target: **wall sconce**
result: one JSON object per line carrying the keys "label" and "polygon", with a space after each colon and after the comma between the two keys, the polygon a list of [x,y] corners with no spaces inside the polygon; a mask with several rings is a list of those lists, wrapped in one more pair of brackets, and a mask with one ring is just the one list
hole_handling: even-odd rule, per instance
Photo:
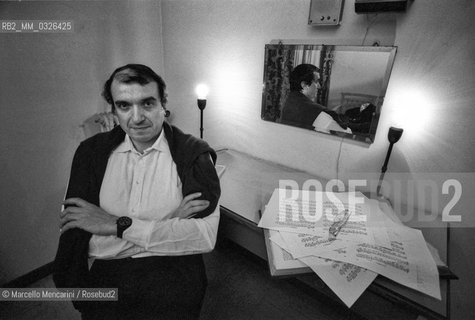
{"label": "wall sconce", "polygon": [[380,192],[381,190],[381,186],[387,167],[392,150],[393,146],[396,142],[398,142],[402,135],[403,131],[403,129],[394,127],[390,127],[389,131],[388,132],[388,139],[390,144],[388,149],[384,163],[382,168],[377,188],[376,194],[379,198],[380,197],[382,196]]}
{"label": "wall sconce", "polygon": [[206,105],[206,98],[209,92],[209,90],[207,86],[203,84],[199,84],[196,88],[195,91],[197,95],[197,103],[198,107],[200,110],[200,138],[203,139],[203,110],[205,109]]}

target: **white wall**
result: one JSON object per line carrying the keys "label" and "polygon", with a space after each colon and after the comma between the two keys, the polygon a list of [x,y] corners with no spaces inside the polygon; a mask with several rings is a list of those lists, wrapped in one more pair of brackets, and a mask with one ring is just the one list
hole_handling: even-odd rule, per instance
{"label": "white wall", "polygon": [[[339,145],[336,138],[267,122],[260,120],[263,76],[264,45],[274,39],[318,39],[325,42],[333,42],[337,36],[346,44],[361,44],[368,22],[365,16],[358,16],[351,12],[351,3],[347,3],[343,19],[346,23],[337,28],[312,28],[307,25],[309,2],[305,1],[274,0],[270,1],[243,0],[239,1],[209,1],[203,0],[179,1],[163,1],[163,17],[165,68],[170,89],[170,106],[176,114],[175,122],[199,135],[199,115],[196,108],[194,85],[203,81],[207,82],[211,89],[205,116],[205,136],[213,145],[224,145],[327,177],[334,176]],[[383,34],[370,31],[366,39],[369,44],[376,34],[383,44],[394,44],[395,17],[380,23],[382,30],[390,29]],[[366,170],[373,170],[375,163],[379,168],[382,156],[375,160],[373,153],[366,148],[357,147],[357,158],[368,165]],[[382,141],[370,147],[378,155],[386,145]],[[287,156],[281,157],[284,149]]]}
{"label": "white wall", "polygon": [[[199,115],[193,90],[198,82],[207,82],[211,89],[205,114],[205,138],[215,146],[227,146],[328,178],[340,177],[348,177],[357,172],[378,172],[387,149],[386,132],[390,125],[404,126],[405,133],[393,152],[389,169],[393,172],[473,172],[475,167],[473,142],[475,111],[475,45],[472,39],[475,32],[475,2],[468,0],[415,0],[406,14],[355,15],[352,0],[346,0],[341,26],[325,28],[311,27],[306,24],[310,0],[158,0],[154,1],[32,2],[0,2],[0,19],[73,19],[77,30],[72,34],[0,34],[0,118],[2,122],[0,135],[2,179],[0,185],[0,284],[53,260],[59,235],[57,218],[73,153],[81,136],[78,124],[93,113],[105,108],[100,96],[102,83],[114,67],[130,62],[142,62],[158,70],[168,83],[174,122],[185,130],[199,135]],[[398,45],[398,51],[375,143],[366,147],[344,141],[339,158],[340,139],[260,120],[264,45],[274,39],[303,39],[329,43],[360,45],[370,24],[365,44],[378,40],[384,45]],[[472,262],[475,258],[475,234],[471,228],[454,230],[452,237],[453,268],[462,280],[454,282],[454,319],[463,319],[474,314]],[[474,214],[466,209],[463,219]]]}
{"label": "white wall", "polygon": [[[327,28],[309,27],[307,21],[310,1],[292,0],[162,0],[162,7],[164,55],[166,79],[170,88],[170,105],[174,113],[174,123],[186,130],[199,135],[199,115],[193,90],[198,82],[207,82],[211,89],[205,113],[205,138],[215,146],[226,146],[328,178],[343,177],[349,177],[358,172],[379,172],[389,144],[386,137],[388,128],[393,125],[404,127],[402,140],[395,146],[389,167],[391,172],[473,172],[475,168],[475,146],[472,141],[475,132],[475,67],[474,63],[475,3],[468,0],[414,0],[407,12],[398,14],[358,15],[354,13],[354,0],[346,1],[341,26]],[[364,44],[378,40],[384,45],[397,45],[398,49],[375,143],[367,147],[345,141],[342,145],[340,160],[338,164],[340,139],[299,129],[262,121],[260,117],[263,76],[264,45],[274,39],[315,39],[319,42],[361,45],[367,29],[372,22]],[[455,229],[452,234],[453,268],[462,280],[454,282],[454,319],[463,319],[475,314],[473,298],[475,278],[469,268],[475,257],[473,229]],[[463,219],[473,216],[473,212],[463,211]]]}
{"label": "white wall", "polygon": [[142,62],[161,71],[163,65],[161,40],[160,3],[155,1],[87,2],[4,2],[0,3],[0,20],[30,19],[74,20],[75,32],[70,34],[14,34],[0,33],[0,118],[2,122],[0,137],[0,164],[1,168],[0,201],[0,285],[54,260],[59,234],[58,216],[68,177],[73,153],[82,137],[81,122],[96,112],[103,111],[105,105],[100,95],[103,84],[115,67],[131,62]]}
{"label": "white wall", "polygon": [[328,98],[330,108],[342,104],[342,93],[354,93],[365,94],[384,97],[382,93],[382,86],[385,82],[385,77],[388,67],[388,61],[390,56],[390,52],[367,52],[341,51],[334,54],[335,59],[331,72],[331,77],[330,92]]}

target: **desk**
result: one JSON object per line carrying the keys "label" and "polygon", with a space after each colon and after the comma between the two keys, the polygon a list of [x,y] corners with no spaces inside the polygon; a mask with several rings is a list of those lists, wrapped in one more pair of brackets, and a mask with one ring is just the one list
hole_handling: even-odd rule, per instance
{"label": "desk", "polygon": [[[320,179],[300,170],[294,169],[250,156],[246,154],[231,150],[218,151],[218,164],[226,166],[226,170],[221,179],[222,196],[220,200],[222,213],[219,233],[263,259],[267,261],[267,254],[263,229],[256,227],[260,217],[260,212],[268,202],[274,189],[279,186],[279,180],[287,179],[296,181],[300,187],[308,179],[318,179],[322,184],[326,183],[326,179]],[[369,319],[415,319],[420,315],[430,319],[446,319],[446,296],[448,279],[441,279],[441,289],[442,301],[440,301],[398,284],[379,275],[368,289],[350,309]],[[320,291],[332,299],[338,299],[328,287],[314,274],[294,276],[299,280]],[[346,308],[343,303],[341,307]]]}

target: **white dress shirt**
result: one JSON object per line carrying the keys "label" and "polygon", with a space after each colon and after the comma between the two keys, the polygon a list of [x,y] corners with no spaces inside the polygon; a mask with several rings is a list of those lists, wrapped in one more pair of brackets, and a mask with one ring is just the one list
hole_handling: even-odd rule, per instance
{"label": "white dress shirt", "polygon": [[124,140],[110,155],[100,191],[100,205],[105,211],[118,217],[125,216],[132,218],[132,225],[124,231],[122,239],[115,236],[105,236],[93,235],[89,244],[89,254],[90,258],[111,259],[130,257],[142,257],[156,255],[182,255],[209,252],[214,248],[219,221],[219,205],[211,215],[201,219],[188,219],[184,217],[178,217],[174,213],[182,201],[181,182],[166,139],[163,131],[155,143],[141,154],[135,149],[131,140],[127,135]]}

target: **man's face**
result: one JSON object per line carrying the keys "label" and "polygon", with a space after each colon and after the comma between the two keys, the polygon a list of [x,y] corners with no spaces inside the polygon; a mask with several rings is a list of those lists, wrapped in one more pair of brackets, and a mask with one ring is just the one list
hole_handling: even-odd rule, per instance
{"label": "man's face", "polygon": [[306,84],[303,88],[303,94],[307,96],[310,100],[314,101],[315,100],[317,96],[318,90],[320,87],[319,74],[318,72],[314,72],[314,78],[310,85]]}
{"label": "man's face", "polygon": [[142,86],[136,83],[125,84],[114,80],[111,85],[111,92],[115,107],[115,113],[118,117],[120,126],[129,136],[137,150],[141,152],[152,146],[158,137],[161,131],[165,116],[165,111],[160,102],[158,91],[158,86],[156,82],[151,82]]}

